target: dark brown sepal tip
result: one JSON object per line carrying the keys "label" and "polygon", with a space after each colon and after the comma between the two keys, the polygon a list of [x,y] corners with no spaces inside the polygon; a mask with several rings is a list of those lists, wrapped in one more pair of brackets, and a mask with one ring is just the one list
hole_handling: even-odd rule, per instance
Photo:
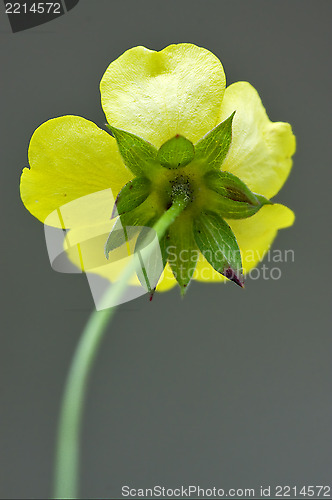
{"label": "dark brown sepal tip", "polygon": [[180,285],[180,290],[182,299],[185,296],[188,289],[188,284],[182,284],[184,285]]}
{"label": "dark brown sepal tip", "polygon": [[223,273],[224,276],[228,279],[232,281],[238,285],[242,288],[244,288],[244,279],[242,274],[241,272],[238,276],[235,272],[230,266],[229,268],[225,269]]}
{"label": "dark brown sepal tip", "polygon": [[111,216],[111,220],[112,219],[118,215],[117,210],[117,206],[119,195],[120,194],[118,194],[115,200]]}

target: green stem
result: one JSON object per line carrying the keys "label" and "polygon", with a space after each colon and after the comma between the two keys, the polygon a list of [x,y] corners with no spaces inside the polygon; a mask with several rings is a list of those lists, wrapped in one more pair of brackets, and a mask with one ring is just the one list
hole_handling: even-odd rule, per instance
{"label": "green stem", "polygon": [[[76,349],[66,383],[62,404],[59,422],[55,468],[55,487],[54,498],[63,499],[78,498],[79,464],[80,447],[79,443],[84,403],[89,375],[99,346],[103,338],[108,323],[115,313],[116,306],[93,312],[88,320]],[[105,294],[105,304],[116,303],[123,296],[129,280],[134,273],[136,264],[134,258],[132,258],[120,277]],[[170,209],[163,214],[153,228],[157,234],[159,241],[168,228],[186,207],[187,201],[176,199]]]}

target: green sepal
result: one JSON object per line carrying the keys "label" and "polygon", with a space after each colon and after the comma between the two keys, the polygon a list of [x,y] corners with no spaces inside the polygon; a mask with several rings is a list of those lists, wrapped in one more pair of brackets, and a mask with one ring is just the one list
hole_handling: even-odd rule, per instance
{"label": "green sepal", "polygon": [[[167,260],[165,243],[166,239],[165,236],[157,243],[155,230],[151,229],[155,222],[153,218],[140,232],[136,241],[135,252],[139,260],[138,261],[136,271],[137,276],[142,286],[152,295],[163,271]],[[144,248],[154,242],[159,246],[148,255],[144,255]]]}
{"label": "green sepal", "polygon": [[186,217],[182,217],[175,220],[175,221],[169,229],[167,237],[167,250],[168,262],[172,270],[173,274],[181,289],[181,294],[184,295],[191,280],[196,267],[199,252],[195,240],[193,232],[193,227],[191,218]]}
{"label": "green sepal", "polygon": [[226,120],[218,125],[207,134],[195,145],[195,160],[199,160],[202,161],[202,167],[207,170],[215,170],[220,168],[225,159],[231,144],[232,136],[232,123],[235,112],[235,110]]}
{"label": "green sepal", "polygon": [[107,260],[109,257],[109,253],[127,243],[138,234],[139,228],[133,226],[127,227],[122,225],[120,219],[116,223],[109,235],[105,245],[105,249],[104,249]]}
{"label": "green sepal", "polygon": [[249,217],[255,214],[264,204],[273,204],[268,199],[261,195],[257,195],[250,190],[243,181],[236,176],[228,172],[209,171],[205,174],[204,179],[206,186],[218,195],[210,198],[210,205],[223,217],[227,218],[240,219]]}
{"label": "green sepal", "polygon": [[193,144],[189,140],[184,137],[180,135],[176,135],[176,136],[169,140],[161,146],[158,152],[157,159],[160,164],[164,167],[170,169],[174,169],[183,167],[190,163],[193,159],[195,154],[195,149]]}
{"label": "green sepal", "polygon": [[134,209],[146,200],[151,191],[151,181],[144,177],[137,177],[127,183],[121,190],[116,198],[114,207],[111,219],[117,215],[121,215]]}
{"label": "green sepal", "polygon": [[114,225],[110,233],[106,242],[104,251],[107,258],[110,252],[127,243],[138,235],[142,226],[146,226],[151,218],[151,212],[145,206],[143,209],[141,205],[135,209],[120,216]]}
{"label": "green sepal", "polygon": [[106,126],[108,127],[116,139],[120,153],[126,166],[137,176],[143,175],[148,176],[150,172],[158,166],[156,159],[158,151],[153,145],[140,137],[107,124]]}
{"label": "green sepal", "polygon": [[255,193],[254,193],[256,197],[261,205],[262,206],[266,204],[271,205],[273,205],[273,202],[269,200],[269,199],[262,195]]}
{"label": "green sepal", "polygon": [[222,172],[210,171],[205,174],[204,179],[206,183],[207,187],[213,190],[222,196],[227,198],[233,201],[242,202],[252,205],[260,205],[257,198],[246,185],[246,184],[233,174],[224,171]]}
{"label": "green sepal", "polygon": [[[155,224],[156,224],[160,217],[160,216],[155,215],[155,216],[151,218],[151,210],[149,217],[147,212],[144,213],[145,217],[144,219],[145,223],[141,225],[147,228],[147,230],[152,229]],[[167,260],[166,239],[166,235],[164,235],[159,241],[160,248],[162,256],[164,268],[166,266]],[[142,245],[144,234],[141,234],[143,235],[137,239],[138,243]],[[152,235],[154,233],[147,231],[147,235],[151,234]],[[143,220],[141,216],[139,220]],[[125,214],[127,215],[125,216],[129,215],[131,214]],[[138,242],[140,241],[141,243]]]}
{"label": "green sepal", "polygon": [[237,284],[242,287],[244,286],[242,270],[242,263],[240,250],[234,234],[228,224],[217,214],[210,212],[203,212],[200,216],[194,219],[194,235],[197,246],[206,259],[216,271]]}

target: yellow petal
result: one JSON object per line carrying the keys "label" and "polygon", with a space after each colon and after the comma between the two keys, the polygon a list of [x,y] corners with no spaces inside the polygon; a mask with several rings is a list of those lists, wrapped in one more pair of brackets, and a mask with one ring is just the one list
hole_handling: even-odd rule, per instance
{"label": "yellow petal", "polygon": [[[89,194],[104,190],[111,189],[115,198],[122,186],[132,178],[131,172],[125,167],[119,154],[115,139],[106,132],[100,129],[93,123],[83,118],[76,116],[64,116],[44,122],[34,133],[31,139],[28,153],[30,169],[24,168],[21,179],[21,197],[25,206],[35,217],[44,222],[48,215],[71,201]],[[48,217],[47,224],[57,226],[57,220],[52,221]],[[77,221],[80,225],[86,222],[81,214],[81,221]]]}
{"label": "yellow petal", "polygon": [[269,249],[276,236],[279,229],[291,226],[294,222],[295,216],[292,210],[285,206],[280,204],[265,205],[253,216],[249,218],[240,220],[228,220],[227,222],[231,227],[236,237],[240,247],[244,272],[246,273],[262,260]]}
{"label": "yellow petal", "polygon": [[[244,273],[247,273],[261,261],[271,245],[277,234],[278,230],[292,225],[295,217],[293,211],[283,205],[275,204],[273,205],[265,205],[254,215],[246,219],[234,220],[227,220],[235,235],[241,251],[242,261]],[[207,262],[202,255],[198,261],[194,277],[199,281],[227,281],[224,277],[217,273]]]}
{"label": "yellow petal", "polygon": [[292,157],[296,148],[295,137],[289,124],[282,122],[270,122],[257,91],[247,82],[238,82],[227,87],[225,93],[221,109],[220,122],[224,120],[236,109],[236,113],[233,120],[232,139],[230,150],[221,169],[231,172],[236,175],[247,184],[250,189],[269,198],[273,197],[280,189],[286,180],[292,167]]}
{"label": "yellow petal", "polygon": [[177,283],[176,279],[175,279],[169,264],[167,263],[162,274],[157,286],[156,291],[161,292],[167,291],[175,286]]}
{"label": "yellow petal", "polygon": [[225,87],[225,75],[219,59],[207,50],[191,44],[169,45],[159,53],[143,47],[136,47],[127,51],[109,66],[100,83],[102,106],[110,124],[140,136],[158,147],[178,133],[195,143],[218,123],[218,117]]}

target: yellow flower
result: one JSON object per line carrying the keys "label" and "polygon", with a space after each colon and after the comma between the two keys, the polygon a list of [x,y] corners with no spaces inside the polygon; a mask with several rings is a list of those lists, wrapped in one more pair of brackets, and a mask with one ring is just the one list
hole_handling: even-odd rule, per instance
{"label": "yellow flower", "polygon": [[[202,138],[221,123],[231,119],[231,144],[222,163],[222,171],[232,174],[245,183],[247,189],[269,199],[277,194],[288,177],[292,164],[291,158],[295,151],[295,138],[288,123],[270,121],[255,89],[248,82],[237,82],[225,88],[225,74],[221,63],[210,51],[191,44],[169,45],[159,53],[140,46],[130,49],[109,65],[100,83],[102,107],[115,136],[122,131],[130,132],[152,144],[157,150],[175,136],[184,137],[197,147]],[[34,132],[29,147],[29,167],[23,170],[21,181],[21,197],[26,208],[41,221],[53,225],[58,225],[58,219],[49,216],[68,203],[94,193],[111,189],[115,199],[121,189],[135,176],[124,163],[115,138],[89,121],[77,116],[64,116],[47,121]],[[242,218],[224,217],[234,234],[241,251],[243,271],[247,272],[261,260],[269,248],[279,229],[292,225],[295,216],[291,210],[280,204],[270,204],[266,200],[253,215]],[[107,203],[103,207],[99,202],[88,210],[71,213],[69,226],[74,240],[85,234],[87,227],[108,224],[111,211]],[[193,278],[203,281],[225,280],[224,276],[215,270],[199,252]],[[169,233],[177,231],[177,239],[185,227],[194,223],[200,213],[190,206],[171,226]],[[144,210],[155,210],[151,217],[158,215],[167,208],[157,199],[161,184],[152,180],[152,189]],[[176,283],[168,263],[158,286],[159,290],[167,289]],[[182,166],[200,180],[199,163],[194,161]],[[170,167],[157,177],[174,183],[174,170]],[[200,208],[208,210],[209,195],[203,193],[204,203]]]}

